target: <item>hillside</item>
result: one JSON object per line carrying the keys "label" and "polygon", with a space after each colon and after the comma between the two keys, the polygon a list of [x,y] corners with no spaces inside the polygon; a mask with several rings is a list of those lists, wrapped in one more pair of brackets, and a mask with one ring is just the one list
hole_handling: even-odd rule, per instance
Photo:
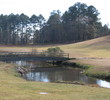
{"label": "hillside", "polygon": [[60,46],[65,52],[69,52],[70,53],[70,57],[96,57],[100,58],[98,57],[105,58],[109,58],[110,56],[110,35],[106,36],[90,40],[86,41],[73,44],[71,44]]}
{"label": "hillside", "polygon": [[110,46],[110,35],[106,36],[94,39],[82,42],[76,44],[81,45],[83,45],[85,49],[86,48],[99,49],[110,49],[109,44]]}
{"label": "hillside", "polygon": [[103,58],[110,58],[110,35],[106,36],[94,39],[81,42],[77,43],[68,44],[62,45],[56,45],[40,46],[11,46],[13,47],[7,46],[0,46],[0,51],[16,52],[31,52],[32,50],[33,49],[37,49],[35,50],[39,51],[45,50],[50,47],[54,47],[58,46],[65,51],[65,52],[70,54],[70,57],[74,57],[72,58],[77,57],[75,58],[80,57],[88,57]]}

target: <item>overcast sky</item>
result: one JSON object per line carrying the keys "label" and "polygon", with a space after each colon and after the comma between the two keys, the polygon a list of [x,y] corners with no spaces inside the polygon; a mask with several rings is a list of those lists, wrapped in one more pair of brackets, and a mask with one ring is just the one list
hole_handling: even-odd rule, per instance
{"label": "overcast sky", "polygon": [[35,14],[37,15],[41,14],[47,19],[49,16],[51,11],[52,12],[53,10],[57,10],[59,9],[62,13],[66,11],[66,9],[67,11],[69,7],[73,5],[77,2],[86,3],[88,6],[91,5],[95,6],[98,11],[100,12],[100,16],[101,20],[103,23],[104,24],[110,24],[110,0],[0,0],[0,14],[11,14],[9,13],[19,14],[23,13],[29,16],[33,15],[31,14]]}

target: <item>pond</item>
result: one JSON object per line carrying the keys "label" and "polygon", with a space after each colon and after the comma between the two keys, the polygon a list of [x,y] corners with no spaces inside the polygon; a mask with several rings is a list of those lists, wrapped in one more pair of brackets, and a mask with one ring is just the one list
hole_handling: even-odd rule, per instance
{"label": "pond", "polygon": [[33,61],[16,61],[11,63],[15,63],[21,66],[25,66],[29,68],[30,70],[30,71],[26,73],[23,77],[24,78],[27,80],[32,81],[50,82],[65,81],[78,81],[83,82],[87,84],[96,84],[102,87],[110,88],[110,82],[103,80],[98,79],[90,77],[87,76],[82,73],[83,71],[82,69],[74,68],[73,67],[58,65],[60,66],[53,65],[45,62]]}

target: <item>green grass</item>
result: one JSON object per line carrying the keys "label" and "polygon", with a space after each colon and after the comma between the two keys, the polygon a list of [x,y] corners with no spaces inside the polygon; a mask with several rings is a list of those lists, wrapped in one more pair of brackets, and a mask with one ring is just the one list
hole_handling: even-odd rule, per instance
{"label": "green grass", "polygon": [[79,62],[75,62],[77,67],[80,68],[84,69],[84,75],[85,73],[88,77],[89,76],[102,79],[108,79],[109,81],[110,77],[110,71],[105,68],[107,67],[103,68],[104,67],[100,66],[101,67],[93,65],[89,64],[84,64],[87,62],[83,63],[82,64],[79,60]]}
{"label": "green grass", "polygon": [[[65,84],[57,83],[52,83],[34,82],[28,81],[21,79],[23,78],[17,77],[16,78],[16,73],[12,64],[8,64],[0,62],[0,100],[110,100],[110,93],[109,89],[96,87],[92,87],[84,85]],[[46,92],[49,94],[40,94],[40,92]]]}

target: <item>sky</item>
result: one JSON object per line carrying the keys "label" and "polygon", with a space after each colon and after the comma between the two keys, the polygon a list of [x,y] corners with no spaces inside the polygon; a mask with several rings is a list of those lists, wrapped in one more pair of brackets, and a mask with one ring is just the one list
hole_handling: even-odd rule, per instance
{"label": "sky", "polygon": [[110,0],[0,0],[0,14],[9,14],[13,13],[15,14],[19,14],[23,13],[29,16],[33,15],[31,14],[35,14],[37,15],[42,14],[46,20],[47,18],[48,20],[49,15],[50,17],[50,12],[52,12],[54,10],[59,10],[63,13],[68,10],[69,7],[74,5],[77,2],[86,3],[89,7],[89,5],[93,5],[100,13],[99,19],[100,17],[101,19],[101,21],[103,25],[105,24],[110,25],[110,11],[109,13],[110,7]]}

